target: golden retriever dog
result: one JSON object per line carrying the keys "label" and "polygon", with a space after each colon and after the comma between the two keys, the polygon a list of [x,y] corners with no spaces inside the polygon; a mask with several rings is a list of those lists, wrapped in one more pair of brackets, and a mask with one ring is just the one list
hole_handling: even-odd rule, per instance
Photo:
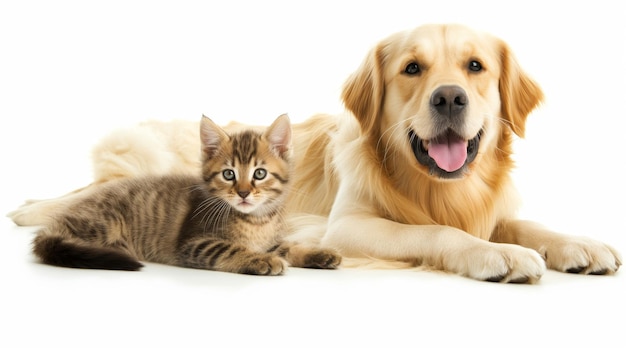
{"label": "golden retriever dog", "polygon": [[[360,67],[347,79],[342,96],[348,113],[339,116],[317,115],[294,127],[296,165],[289,206],[293,240],[307,240],[336,250],[356,264],[391,265],[395,262],[437,269],[484,281],[530,283],[537,281],[547,268],[565,272],[587,274],[608,274],[616,272],[622,263],[619,253],[608,245],[589,238],[569,236],[551,231],[537,224],[515,219],[517,196],[510,176],[514,137],[524,137],[526,117],[542,102],[543,94],[539,86],[522,69],[506,43],[498,38],[458,25],[427,25],[395,34],[381,41],[368,53]],[[101,141],[94,150],[95,181],[91,186],[57,199],[27,203],[10,215],[16,223],[26,225],[40,224],[74,198],[111,179],[150,173],[197,172],[199,152],[196,122],[149,122],[132,130],[115,132]]]}

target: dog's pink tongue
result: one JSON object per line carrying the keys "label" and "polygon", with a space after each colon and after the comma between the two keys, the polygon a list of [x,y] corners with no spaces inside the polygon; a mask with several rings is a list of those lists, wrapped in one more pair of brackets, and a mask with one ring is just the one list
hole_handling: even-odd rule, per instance
{"label": "dog's pink tongue", "polygon": [[437,140],[431,140],[428,147],[428,153],[430,157],[434,159],[438,167],[448,172],[453,172],[461,168],[465,163],[467,156],[467,141],[456,135],[450,133],[445,137],[438,138]]}

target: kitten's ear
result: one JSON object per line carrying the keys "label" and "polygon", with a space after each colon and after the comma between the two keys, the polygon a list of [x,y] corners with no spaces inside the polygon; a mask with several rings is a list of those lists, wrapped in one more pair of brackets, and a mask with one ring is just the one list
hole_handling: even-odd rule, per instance
{"label": "kitten's ear", "polygon": [[225,131],[216,124],[209,118],[203,115],[200,125],[200,133],[202,153],[204,159],[210,159],[214,157],[219,151],[221,143],[229,138]]}
{"label": "kitten's ear", "polygon": [[271,150],[278,156],[282,157],[286,156],[291,149],[291,125],[290,120],[287,114],[283,114],[276,119],[270,126],[265,133],[265,138],[269,141]]}

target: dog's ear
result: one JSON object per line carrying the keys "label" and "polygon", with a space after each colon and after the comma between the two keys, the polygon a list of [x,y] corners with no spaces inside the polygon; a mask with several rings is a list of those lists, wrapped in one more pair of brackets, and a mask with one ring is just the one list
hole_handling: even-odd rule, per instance
{"label": "dog's ear", "polygon": [[368,53],[365,59],[357,71],[352,74],[345,83],[342,94],[342,99],[347,109],[352,112],[360,124],[363,133],[371,135],[378,119],[381,113],[383,99],[385,94],[384,87],[383,66],[384,68],[384,43],[380,43]]}
{"label": "dog's ear", "polygon": [[499,41],[501,60],[501,73],[499,83],[499,89],[501,101],[501,112],[502,116],[509,124],[514,133],[520,137],[524,137],[525,131],[525,124],[528,114],[542,102],[544,98],[544,94],[538,84],[533,80],[522,70],[512,52],[506,43]]}

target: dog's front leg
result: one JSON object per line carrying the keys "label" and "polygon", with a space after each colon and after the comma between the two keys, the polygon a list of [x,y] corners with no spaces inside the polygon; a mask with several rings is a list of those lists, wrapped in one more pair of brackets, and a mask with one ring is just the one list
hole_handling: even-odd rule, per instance
{"label": "dog's front leg", "polygon": [[352,213],[334,217],[330,219],[327,232],[322,241],[323,246],[334,248],[347,257],[369,257],[383,260],[410,261],[479,280],[504,282],[531,283],[537,281],[545,271],[545,264],[541,256],[535,251],[517,245],[492,243],[472,236],[458,229],[446,226],[432,225],[408,225],[395,222],[368,214],[356,214]]}
{"label": "dog's front leg", "polygon": [[590,238],[565,235],[548,230],[534,222],[517,220],[508,220],[500,223],[492,235],[491,241],[516,244],[536,250],[545,258],[547,267],[554,270],[571,273],[592,274],[610,274],[616,272],[621,264],[621,256],[615,249],[608,245]]}

